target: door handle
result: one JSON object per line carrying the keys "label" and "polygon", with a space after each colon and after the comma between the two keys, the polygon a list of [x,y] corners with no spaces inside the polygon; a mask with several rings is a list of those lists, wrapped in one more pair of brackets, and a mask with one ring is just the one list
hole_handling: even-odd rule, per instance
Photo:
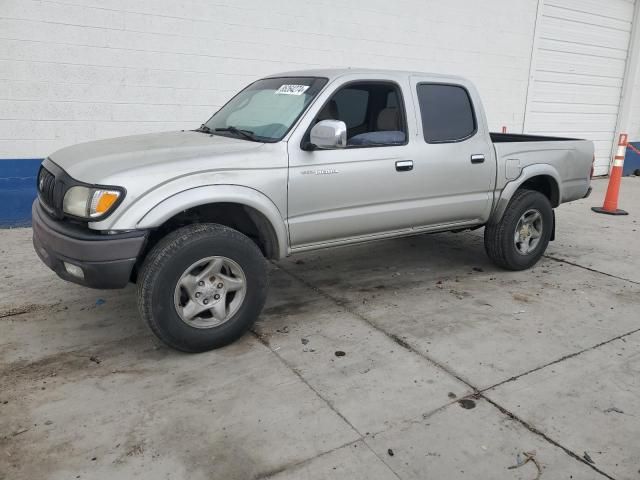
{"label": "door handle", "polygon": [[396,171],[402,172],[403,171],[409,171],[413,170],[413,161],[411,160],[405,160],[401,161],[396,161],[395,164]]}
{"label": "door handle", "polygon": [[471,156],[471,163],[473,164],[477,164],[482,163],[485,161],[485,157],[484,154],[474,154],[472,155]]}

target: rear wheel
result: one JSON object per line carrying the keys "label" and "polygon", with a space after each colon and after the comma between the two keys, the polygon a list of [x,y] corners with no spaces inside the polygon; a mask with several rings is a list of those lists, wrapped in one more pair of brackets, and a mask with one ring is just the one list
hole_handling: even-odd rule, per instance
{"label": "rear wheel", "polygon": [[523,270],[529,268],[535,264],[545,252],[549,242],[553,228],[553,210],[549,199],[540,192],[525,189],[516,191],[499,223],[486,225],[484,236],[485,249],[488,255],[497,265],[510,270]]}
{"label": "rear wheel", "polygon": [[248,237],[230,228],[215,224],[198,224],[180,228],[161,240],[151,251],[142,266],[138,282],[138,303],[140,314],[158,338],[171,347],[185,352],[199,352],[214,349],[231,343],[248,330],[257,318],[264,304],[267,290],[267,271],[266,262],[259,249]]}

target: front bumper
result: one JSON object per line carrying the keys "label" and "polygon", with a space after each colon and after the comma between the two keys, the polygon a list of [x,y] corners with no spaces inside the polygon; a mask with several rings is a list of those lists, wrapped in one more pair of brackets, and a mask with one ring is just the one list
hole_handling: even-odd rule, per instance
{"label": "front bumper", "polygon": [[[52,219],[43,209],[36,198],[32,207],[33,242],[35,250],[41,260],[61,278],[88,287],[102,289],[124,288],[129,281],[132,270],[147,238],[147,231],[141,230],[107,235],[82,228],[66,222]],[[65,262],[82,269],[82,276],[72,275],[65,266]]]}

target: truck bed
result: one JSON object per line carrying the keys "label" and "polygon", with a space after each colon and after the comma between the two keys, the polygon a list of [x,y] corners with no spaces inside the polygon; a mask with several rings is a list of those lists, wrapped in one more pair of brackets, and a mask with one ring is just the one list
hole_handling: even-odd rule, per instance
{"label": "truck bed", "polygon": [[525,142],[561,141],[579,140],[581,139],[547,136],[520,134],[490,132],[490,137],[493,143],[502,143]]}
{"label": "truck bed", "polygon": [[591,141],[567,138],[514,134],[502,134],[490,133],[496,154],[497,162],[496,190],[500,192],[511,181],[515,180],[525,169],[533,169],[541,175],[550,175],[558,185],[559,193],[559,203],[575,200],[583,197],[587,193],[590,182],[590,172],[593,159],[594,147]]}

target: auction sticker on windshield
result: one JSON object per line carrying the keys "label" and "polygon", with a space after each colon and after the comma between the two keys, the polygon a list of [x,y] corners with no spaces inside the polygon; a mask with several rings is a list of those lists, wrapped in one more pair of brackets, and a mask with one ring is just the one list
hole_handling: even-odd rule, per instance
{"label": "auction sticker on windshield", "polygon": [[310,87],[306,85],[296,85],[284,84],[279,89],[274,92],[275,94],[294,95],[301,95]]}

